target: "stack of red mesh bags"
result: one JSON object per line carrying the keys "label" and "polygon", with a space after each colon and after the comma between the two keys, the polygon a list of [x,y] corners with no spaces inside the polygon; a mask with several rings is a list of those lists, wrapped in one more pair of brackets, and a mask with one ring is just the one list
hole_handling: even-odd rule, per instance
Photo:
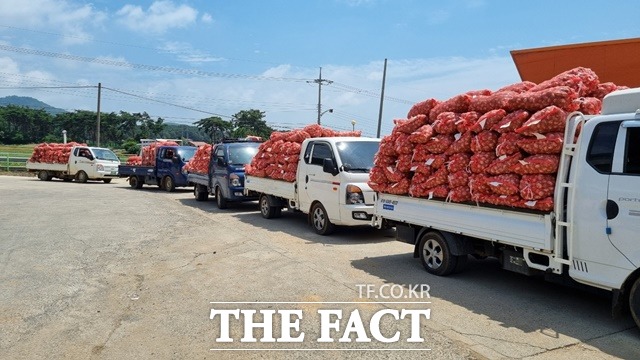
{"label": "stack of red mesh bags", "polygon": [[142,157],[137,155],[132,155],[127,158],[126,165],[138,166],[142,164]]}
{"label": "stack of red mesh bags", "polygon": [[208,144],[199,147],[191,160],[185,165],[184,165],[183,169],[190,173],[203,174],[208,174],[209,165],[211,158],[212,149],[212,145]]}
{"label": "stack of red mesh bags", "polygon": [[405,119],[394,120],[395,126],[391,134],[383,138],[370,175],[369,186],[379,192],[425,198],[438,198],[454,202],[470,202],[543,211],[553,211],[553,196],[557,171],[562,148],[567,114],[576,110],[588,115],[600,114],[602,99],[610,92],[624,88],[611,83],[599,83],[598,77],[591,69],[579,67],[567,71],[539,84],[526,81],[507,86],[496,91],[486,90],[471,91],[443,101],[428,99],[413,105]]}
{"label": "stack of red mesh bags", "polygon": [[156,153],[158,147],[165,146],[179,146],[179,144],[173,141],[157,141],[142,147],[142,154],[141,165],[146,166],[151,166],[155,165]]}
{"label": "stack of red mesh bags", "polygon": [[70,156],[71,150],[74,146],[87,146],[87,144],[71,142],[66,144],[58,143],[43,143],[39,144],[35,147],[29,162],[45,163],[66,164],[68,161]]}
{"label": "stack of red mesh bags", "polygon": [[361,136],[361,131],[337,131],[323,127],[317,124],[305,126],[303,129],[298,129],[286,132],[273,132],[268,140],[262,143],[252,161],[245,169],[246,174],[258,177],[263,177],[290,182],[295,180],[302,141],[308,138],[345,136],[357,137]]}

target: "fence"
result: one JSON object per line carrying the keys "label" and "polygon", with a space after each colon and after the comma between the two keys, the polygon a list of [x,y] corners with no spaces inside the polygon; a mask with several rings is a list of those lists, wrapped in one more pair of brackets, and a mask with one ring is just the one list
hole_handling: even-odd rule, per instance
{"label": "fence", "polygon": [[26,171],[26,163],[29,158],[27,155],[18,153],[0,153],[0,170],[10,172],[22,172]]}

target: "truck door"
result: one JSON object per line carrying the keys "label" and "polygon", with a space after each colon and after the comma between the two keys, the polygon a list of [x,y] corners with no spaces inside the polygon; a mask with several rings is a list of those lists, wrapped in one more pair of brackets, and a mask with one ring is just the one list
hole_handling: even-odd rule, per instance
{"label": "truck door", "polygon": [[177,155],[176,149],[171,147],[161,147],[158,151],[156,166],[157,170],[156,174],[158,183],[166,176],[172,174],[172,169],[174,166],[174,159]]}
{"label": "truck door", "polygon": [[331,219],[339,218],[339,185],[338,177],[323,171],[323,163],[325,158],[330,158],[335,162],[334,152],[331,145],[327,142],[321,141],[315,141],[309,143],[305,151],[304,157],[300,164],[298,180],[298,187],[300,206],[305,212],[309,211],[312,203],[317,200],[322,203]]}
{"label": "truck door", "polygon": [[640,266],[640,119],[621,122],[617,138],[613,166],[608,188],[607,205],[607,232],[612,245],[636,267]]}
{"label": "truck door", "polygon": [[70,171],[72,176],[80,171],[84,171],[89,177],[94,177],[96,172],[95,167],[95,160],[93,155],[88,147],[76,147],[70,160]]}
{"label": "truck door", "polygon": [[221,192],[222,190],[223,197],[228,198],[230,197],[228,186],[227,162],[226,161],[225,146],[219,144],[215,149],[213,154],[211,170],[213,175],[211,178],[211,188],[214,189],[217,183],[220,187]]}

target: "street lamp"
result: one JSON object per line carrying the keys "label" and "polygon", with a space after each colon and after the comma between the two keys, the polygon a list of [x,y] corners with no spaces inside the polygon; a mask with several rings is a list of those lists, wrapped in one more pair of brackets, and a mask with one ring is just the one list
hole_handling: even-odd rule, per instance
{"label": "street lamp", "polygon": [[355,128],[356,120],[351,120],[352,127],[352,131],[355,131]]}
{"label": "street lamp", "polygon": [[63,143],[66,144],[67,142],[67,132],[66,130],[62,130],[63,139]]}
{"label": "street lamp", "polygon": [[320,123],[320,119],[322,116],[323,115],[328,112],[331,113],[333,113],[333,109],[330,109],[326,110],[320,113],[319,117],[318,118],[318,125],[322,124]]}

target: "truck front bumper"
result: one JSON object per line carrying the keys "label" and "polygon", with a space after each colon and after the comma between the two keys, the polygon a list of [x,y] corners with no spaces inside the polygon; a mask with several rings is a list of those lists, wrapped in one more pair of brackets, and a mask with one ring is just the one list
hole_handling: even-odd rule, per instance
{"label": "truck front bumper", "polygon": [[341,220],[332,221],[337,225],[346,226],[357,226],[370,225],[373,215],[374,207],[373,205],[357,204],[355,205],[345,205],[341,210]]}

